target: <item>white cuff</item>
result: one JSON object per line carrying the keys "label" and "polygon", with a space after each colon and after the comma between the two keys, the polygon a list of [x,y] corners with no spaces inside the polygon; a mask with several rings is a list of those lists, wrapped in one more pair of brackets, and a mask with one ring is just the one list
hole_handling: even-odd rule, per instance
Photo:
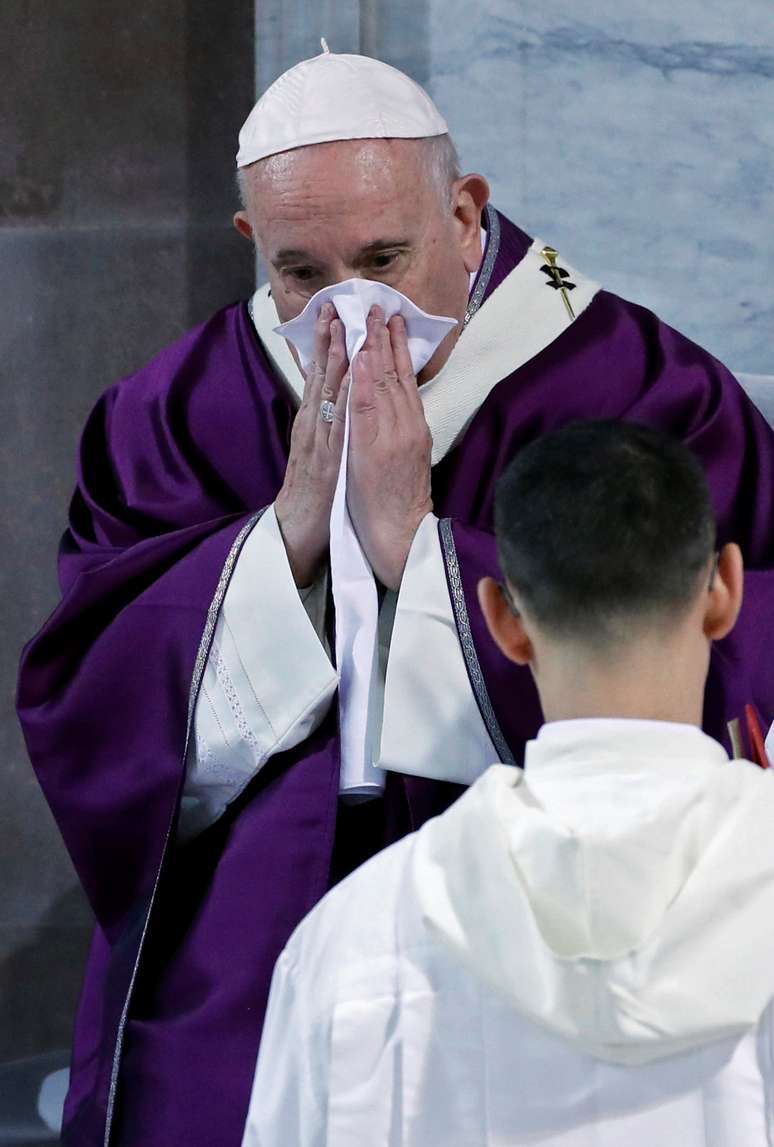
{"label": "white cuff", "polygon": [[274,753],[296,746],[322,721],[337,686],[337,676],[311,618],[323,626],[325,586],[308,589],[303,602],[294,582],[275,513],[271,506],[254,527],[241,550],[220,612],[196,705],[182,801],[179,838],[189,838],[214,821]]}
{"label": "white cuff", "polygon": [[[297,592],[312,625],[328,656],[331,655],[325,629],[329,581],[329,570],[327,564],[320,575],[311,586],[297,589]],[[273,507],[270,512],[274,514]]]}
{"label": "white cuff", "polygon": [[387,664],[379,766],[396,772],[471,785],[498,758],[473,694],[455,624],[438,533],[438,518],[429,513],[416,532],[400,587]]}

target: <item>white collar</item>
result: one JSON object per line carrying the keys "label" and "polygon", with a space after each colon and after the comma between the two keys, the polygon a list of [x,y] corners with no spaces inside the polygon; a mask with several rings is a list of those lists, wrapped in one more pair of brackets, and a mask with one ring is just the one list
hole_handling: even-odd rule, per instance
{"label": "white collar", "polygon": [[531,778],[537,770],[576,769],[580,761],[599,764],[600,768],[627,761],[636,761],[639,767],[643,762],[668,763],[683,760],[703,766],[727,764],[729,759],[723,747],[694,725],[664,721],[618,718],[585,718],[554,721],[543,724],[536,738],[526,745],[525,766]]}

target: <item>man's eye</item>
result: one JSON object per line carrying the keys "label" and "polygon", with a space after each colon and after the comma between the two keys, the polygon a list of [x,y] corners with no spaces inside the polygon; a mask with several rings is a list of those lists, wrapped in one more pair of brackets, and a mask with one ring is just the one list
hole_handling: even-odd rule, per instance
{"label": "man's eye", "polygon": [[300,267],[296,268],[291,268],[287,271],[292,277],[300,281],[306,282],[314,278],[317,272],[314,268],[308,267]]}
{"label": "man's eye", "polygon": [[377,254],[373,257],[372,264],[375,268],[381,270],[386,269],[392,265],[398,258],[398,253],[394,252],[388,253],[386,252]]}

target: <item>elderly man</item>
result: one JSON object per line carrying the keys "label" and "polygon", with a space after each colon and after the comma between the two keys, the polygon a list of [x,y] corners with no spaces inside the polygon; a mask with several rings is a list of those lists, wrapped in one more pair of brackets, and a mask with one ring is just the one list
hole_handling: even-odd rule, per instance
{"label": "elderly man", "polygon": [[[766,652],[766,621],[774,615],[774,516],[774,436],[723,366],[647,312],[604,292],[489,206],[485,179],[460,173],[445,124],[425,93],[396,70],[363,57],[322,54],[283,75],[256,106],[240,134],[239,170],[246,205],[234,221],[262,252],[270,282],[249,301],[223,310],[100,398],[83,433],[78,485],[59,555],[63,602],[24,654],[18,702],[29,750],[98,920],[77,1026],[63,1141],[73,1144],[238,1144],[274,961],[296,924],[329,887],[363,860],[446,808],[492,761],[518,762],[542,718],[530,673],[507,662],[488,638],[474,592],[479,577],[498,571],[491,521],[494,483],[513,453],[543,432],[585,415],[653,422],[685,439],[705,465],[722,538],[740,542],[749,568],[746,611],[712,662],[704,726],[718,736],[747,701],[774,717],[774,672]],[[339,539],[332,545],[333,597],[328,577],[329,519],[345,480],[349,520],[368,573],[356,587],[378,610],[373,658],[344,685],[344,662],[357,647],[357,600],[341,593]],[[294,352],[275,330],[278,319],[316,322],[311,353]],[[382,303],[344,321],[344,288],[375,290]],[[308,303],[319,291],[341,285],[338,308]],[[429,323],[432,334],[415,377],[415,345]],[[360,323],[359,352],[349,372],[346,355]],[[361,722],[358,753],[343,734]]]}

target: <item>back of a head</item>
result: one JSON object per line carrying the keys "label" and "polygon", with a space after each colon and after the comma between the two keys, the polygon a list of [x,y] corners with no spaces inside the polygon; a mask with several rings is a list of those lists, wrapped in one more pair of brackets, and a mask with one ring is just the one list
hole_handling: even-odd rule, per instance
{"label": "back of a head", "polygon": [[715,544],[715,525],[707,484],[698,461],[683,444],[652,428],[624,422],[600,421],[571,424],[534,442],[518,453],[498,482],[495,503],[495,521],[500,561],[504,575],[518,593],[524,608],[547,634],[602,647],[623,638],[638,625],[667,625],[690,605],[699,589],[699,578],[711,559]]}

